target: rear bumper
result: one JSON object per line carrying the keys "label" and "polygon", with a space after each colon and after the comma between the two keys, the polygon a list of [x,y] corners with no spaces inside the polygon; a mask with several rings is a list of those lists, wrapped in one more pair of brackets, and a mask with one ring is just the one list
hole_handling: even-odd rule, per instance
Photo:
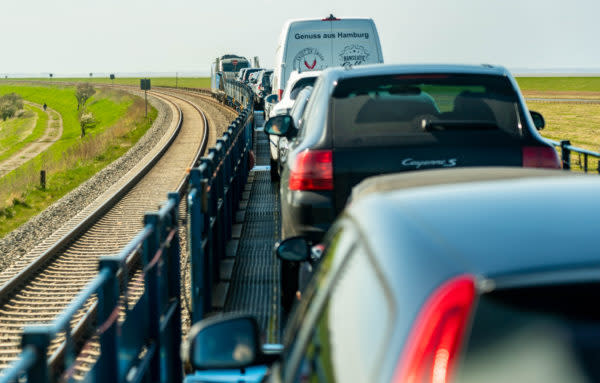
{"label": "rear bumper", "polygon": [[329,191],[325,192],[309,191],[290,191],[286,185],[281,187],[281,191],[282,239],[294,236],[303,236],[315,243],[320,241],[335,219],[335,212],[333,202],[333,193]]}

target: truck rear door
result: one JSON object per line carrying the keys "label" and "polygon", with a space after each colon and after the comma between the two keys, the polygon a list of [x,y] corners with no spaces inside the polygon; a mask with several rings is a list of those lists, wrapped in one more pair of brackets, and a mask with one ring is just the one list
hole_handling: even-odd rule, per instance
{"label": "truck rear door", "polygon": [[375,26],[372,20],[368,19],[342,19],[338,21],[332,21],[332,62],[331,66],[339,66],[348,67],[366,64],[379,63],[384,62],[381,56],[378,33],[374,30]]}

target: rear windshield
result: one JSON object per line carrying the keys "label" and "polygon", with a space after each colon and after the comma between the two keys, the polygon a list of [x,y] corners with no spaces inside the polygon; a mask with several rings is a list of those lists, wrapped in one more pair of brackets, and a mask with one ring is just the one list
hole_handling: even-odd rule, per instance
{"label": "rear windshield", "polygon": [[240,70],[249,66],[249,63],[245,61],[238,61],[235,65],[231,62],[223,62],[222,65],[223,71],[231,72],[235,72]]}
{"label": "rear windshield", "polygon": [[310,77],[306,78],[303,78],[297,81],[294,85],[290,93],[290,98],[291,100],[295,100],[301,90],[308,86],[312,86],[315,82],[317,78],[318,77]]}
{"label": "rear windshield", "polygon": [[575,285],[503,290],[483,295],[476,309],[464,359],[457,373],[457,382],[600,382],[600,310],[597,305],[597,300],[600,284],[579,284]]}
{"label": "rear windshield", "polygon": [[397,141],[408,143],[427,143],[459,136],[477,134],[483,137],[488,136],[490,140],[497,140],[499,136],[513,139],[523,137],[525,133],[521,126],[522,114],[518,105],[518,97],[508,79],[500,76],[450,74],[427,74],[425,75],[402,75],[378,76],[341,80],[333,92],[330,117],[334,127],[334,138],[336,146],[355,145],[355,136],[360,136],[362,140],[384,141],[390,143]]}

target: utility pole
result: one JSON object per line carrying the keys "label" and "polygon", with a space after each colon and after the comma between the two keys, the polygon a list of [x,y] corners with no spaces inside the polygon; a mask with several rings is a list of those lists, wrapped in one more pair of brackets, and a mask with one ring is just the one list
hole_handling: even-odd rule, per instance
{"label": "utility pole", "polygon": [[178,72],[176,72],[176,89],[178,89]]}

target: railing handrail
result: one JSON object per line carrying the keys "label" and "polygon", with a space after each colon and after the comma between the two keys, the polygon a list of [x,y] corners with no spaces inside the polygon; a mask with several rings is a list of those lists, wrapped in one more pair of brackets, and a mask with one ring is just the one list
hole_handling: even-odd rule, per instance
{"label": "railing handrail", "polygon": [[[584,154],[587,154],[595,157],[600,158],[600,152],[596,152],[586,149],[574,146],[570,144],[570,140],[564,140],[558,141],[546,138],[545,137],[545,141],[557,147],[563,147],[573,152]],[[569,142],[568,144],[565,143]]]}

